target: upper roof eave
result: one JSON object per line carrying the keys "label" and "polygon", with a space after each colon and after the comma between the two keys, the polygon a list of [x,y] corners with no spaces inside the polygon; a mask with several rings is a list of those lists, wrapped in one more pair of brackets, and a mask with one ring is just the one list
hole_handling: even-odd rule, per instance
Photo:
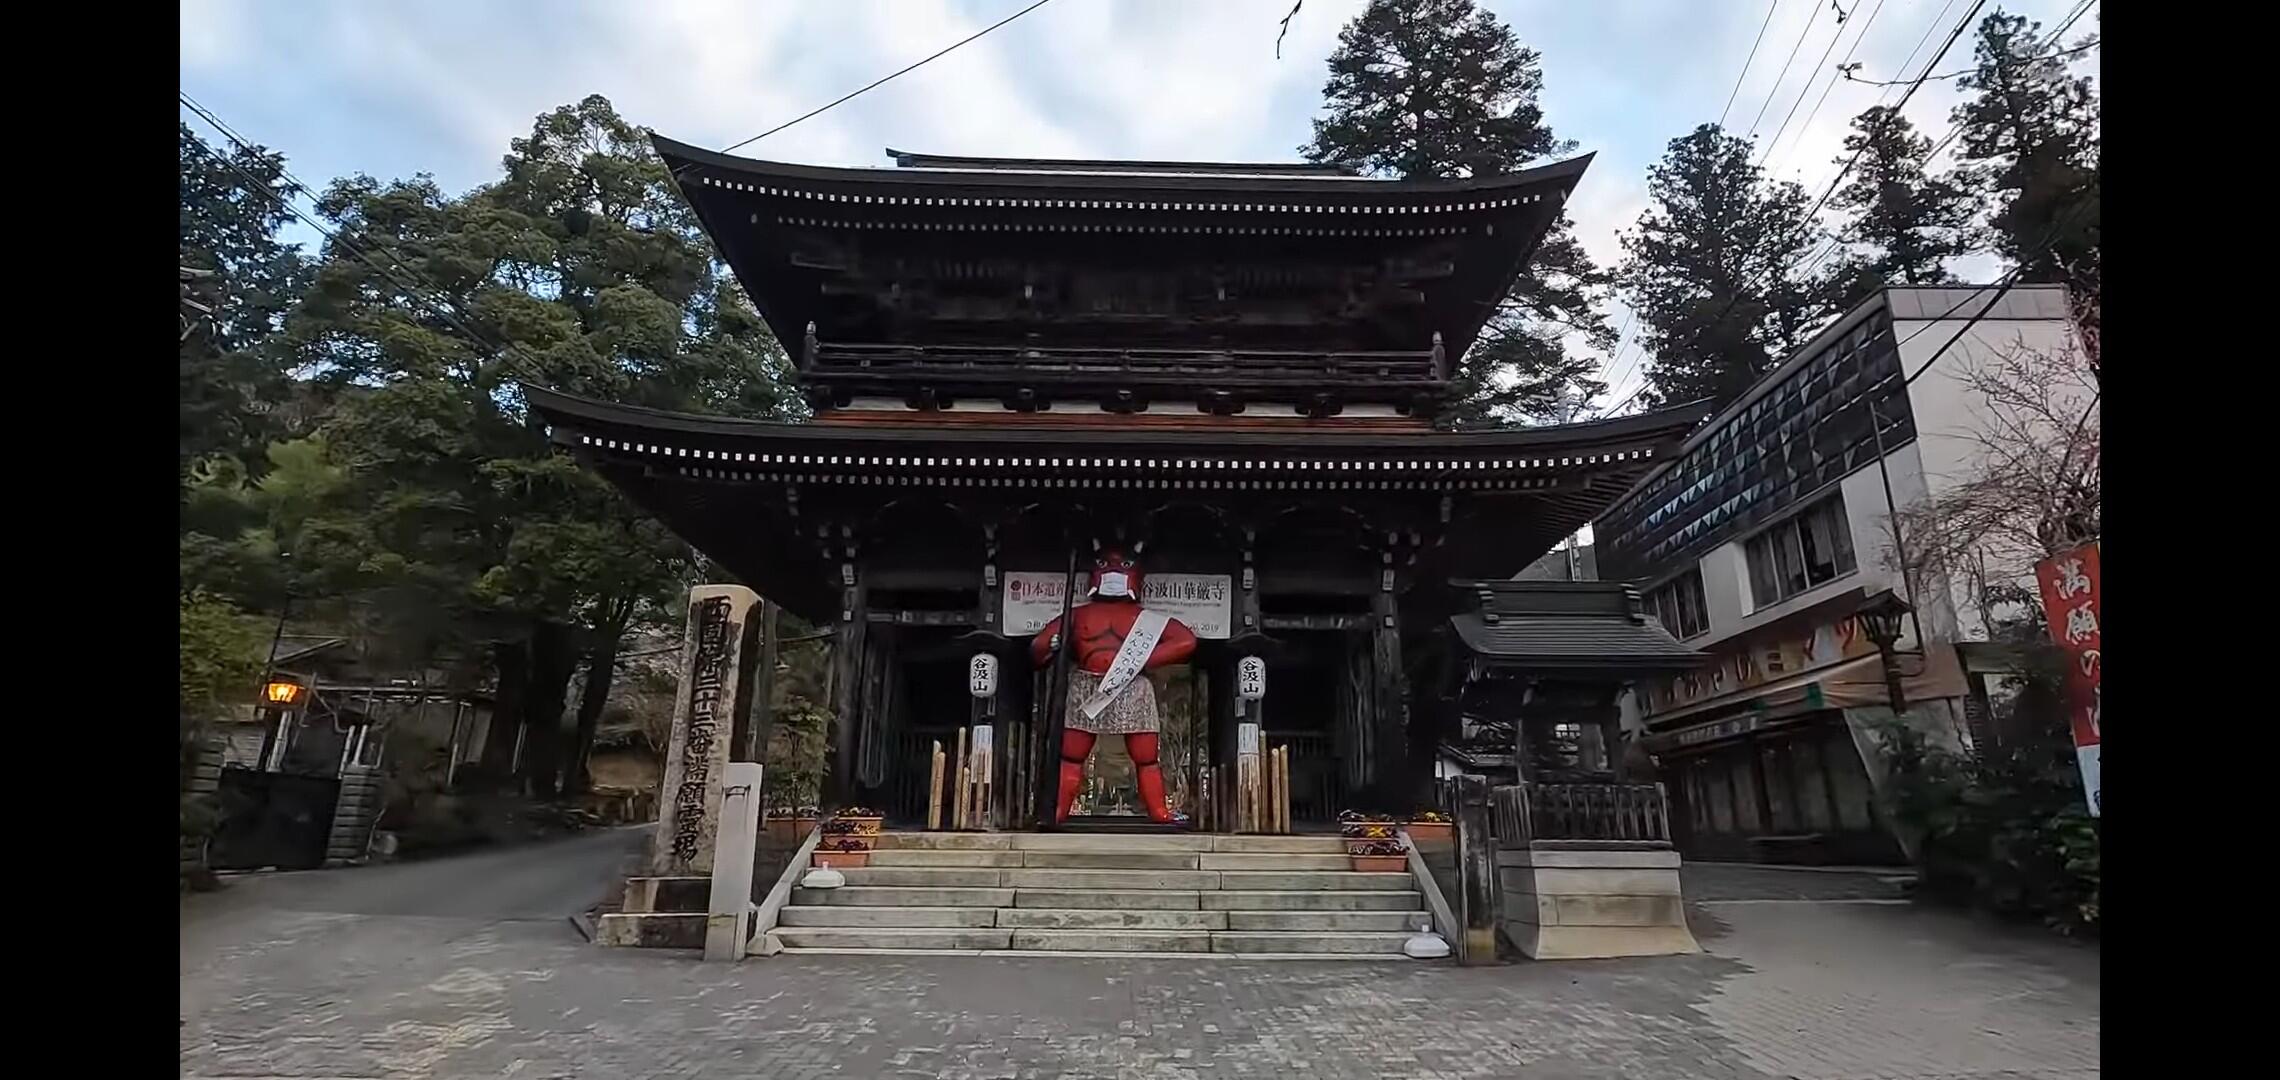
{"label": "upper roof eave", "polygon": [[941,427],[918,423],[871,426],[796,424],[698,415],[608,402],[522,383],[525,401],[552,424],[602,424],[709,437],[858,444],[890,444],[929,441],[1053,445],[1074,443],[1220,446],[1235,445],[1431,451],[1485,448],[1551,453],[1563,450],[1580,453],[1596,445],[1680,439],[1707,411],[1707,403],[1692,403],[1629,416],[1548,427],[1469,432],[1351,433],[1252,431],[1185,431],[1000,427]]}
{"label": "upper roof eave", "polygon": [[1356,173],[1339,165],[1304,162],[1219,162],[1160,160],[1076,159],[1047,159],[925,154],[888,147],[884,152],[900,168],[963,170],[1070,172],[1096,172],[1114,174],[1155,173],[1203,173],[1360,178]]}
{"label": "upper roof eave", "polygon": [[1550,185],[1571,190],[1592,160],[1594,153],[1496,176],[1450,180],[1408,180],[1321,176],[1260,176],[1199,173],[1064,171],[1058,172],[969,169],[890,168],[807,165],[731,156],[652,134],[653,144],[677,177],[687,167],[700,166],[758,178],[884,186],[920,186],[1206,190],[1297,193],[1394,195],[1453,195]]}

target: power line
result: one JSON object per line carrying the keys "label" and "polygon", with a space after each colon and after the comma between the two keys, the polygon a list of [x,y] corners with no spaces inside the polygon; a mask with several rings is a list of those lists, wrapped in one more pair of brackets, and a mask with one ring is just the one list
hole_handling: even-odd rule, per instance
{"label": "power line", "polygon": [[[1866,148],[1865,144],[1850,157],[1804,216],[1807,221],[1816,220],[1820,212],[1860,159]],[[1971,23],[1987,0],[1975,0],[1971,8],[1955,25],[1935,55],[1928,61],[1923,70],[1927,73],[1939,62]],[[1741,301],[1741,290],[1736,288],[1716,314],[1704,323],[1684,348],[1691,349]],[[1920,75],[1902,96],[1895,109],[1902,108],[1923,82]],[[1626,404],[1638,395],[1635,391],[1616,406],[1610,409],[1610,413]],[[1770,268],[1777,275],[1782,268],[1776,265]]]}
{"label": "power line", "polygon": [[[1850,61],[1864,40],[1881,10],[1883,0],[1877,0],[1865,20],[1852,46],[1836,68],[1841,71]],[[1800,140],[1804,139],[1804,132],[1810,129],[1810,125],[1839,79],[1833,72],[1829,79],[1825,82],[1820,96],[1800,127]],[[1772,146],[1778,143],[1778,135],[1773,144],[1769,144],[1769,159]],[[1797,145],[1793,143],[1792,148],[1793,153]]]}
{"label": "power line", "polygon": [[1729,99],[1722,110],[1717,125],[1723,128],[1727,116],[1754,60],[1754,57],[1775,12],[1778,8],[1780,0],[1770,0],[1767,14],[1753,43],[1744,64],[1729,95]]}
{"label": "power line", "polygon": [[[1772,151],[1786,131],[1805,95],[1810,92],[1813,79],[1811,72],[1819,70],[1844,32],[1844,23],[1840,21],[1828,44],[1809,70],[1805,84],[1785,115],[1782,122],[1768,142],[1764,153],[1759,160],[1760,167],[1772,155]],[[1856,37],[1855,48],[1859,44]]]}
{"label": "power line", "polygon": [[831,109],[931,62],[1041,7],[1051,0],[1037,0],[990,25],[926,57],[828,103],[756,135],[723,148],[722,153],[732,152],[744,146],[779,132]]}
{"label": "power line", "polygon": [[[2102,41],[2093,40],[2076,47],[2049,54],[2036,59],[2055,59],[2078,54],[2100,46]],[[1865,85],[1887,87],[1902,84],[1908,80],[1895,80],[1883,81],[1862,79],[1847,71],[1843,76],[1847,80]],[[1979,69],[1977,67],[1928,76],[1933,81],[1958,78],[1975,73]]]}
{"label": "power line", "polygon": [[1748,133],[1754,135],[1767,109],[1777,96],[1797,53],[1817,21],[1820,9],[1816,6],[1811,12],[1798,38],[1794,43],[1774,84],[1769,90],[1766,99],[1761,105],[1759,112],[1753,119]]}
{"label": "power line", "polygon": [[[251,189],[257,191],[407,293],[410,298],[484,348],[491,350],[502,361],[521,360],[532,366],[513,372],[535,383],[548,381],[535,377],[535,362],[512,345],[496,343],[463,321],[449,305],[431,296],[432,282],[415,283],[405,281],[389,268],[380,265],[362,248],[297,206],[288,195],[273,188],[267,181],[226,156],[216,156],[219,162],[245,180]],[[181,102],[241,149],[253,154],[260,151],[185,92],[178,92]],[[309,188],[280,166],[279,173],[295,190],[307,192]],[[417,278],[421,276],[386,253],[405,273]]]}

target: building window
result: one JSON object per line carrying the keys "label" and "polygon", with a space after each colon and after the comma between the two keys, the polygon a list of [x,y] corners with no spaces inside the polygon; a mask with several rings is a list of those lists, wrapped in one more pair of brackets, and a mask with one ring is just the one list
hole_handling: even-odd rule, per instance
{"label": "building window", "polygon": [[1849,528],[1841,496],[1832,496],[1748,540],[1746,548],[1754,606],[1767,607],[1857,569]]}
{"label": "building window", "polygon": [[1708,624],[1701,572],[1696,568],[1649,592],[1643,599],[1644,608],[1674,637],[1682,640],[1707,632]]}

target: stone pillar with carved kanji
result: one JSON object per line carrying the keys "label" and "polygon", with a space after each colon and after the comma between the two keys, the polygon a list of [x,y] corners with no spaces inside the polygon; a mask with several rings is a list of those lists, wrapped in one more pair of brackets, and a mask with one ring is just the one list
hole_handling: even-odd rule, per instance
{"label": "stone pillar with carved kanji", "polygon": [[690,591],[681,663],[681,676],[659,801],[659,818],[649,852],[649,872],[656,876],[708,876],[711,872],[718,833],[722,791],[740,715],[750,708],[744,686],[757,683],[750,669],[759,652],[756,634],[761,608],[759,595],[739,585],[701,585]]}

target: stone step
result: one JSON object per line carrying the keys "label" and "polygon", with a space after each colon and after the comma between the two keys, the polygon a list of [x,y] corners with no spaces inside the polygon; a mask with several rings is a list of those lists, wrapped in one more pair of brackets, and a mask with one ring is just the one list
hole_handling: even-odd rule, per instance
{"label": "stone step", "polygon": [[1293,891],[1222,890],[1198,893],[1200,907],[1206,910],[1284,911],[1422,911],[1422,894],[1413,890],[1315,890]]}
{"label": "stone step", "polygon": [[1404,932],[1379,933],[1357,932],[1328,934],[1304,932],[1245,932],[1229,931],[1210,934],[1212,951],[1226,953],[1338,953],[1402,955],[1403,944],[1411,934]]}
{"label": "stone step", "polygon": [[928,850],[1070,852],[1136,852],[1344,854],[1345,842],[1335,835],[1248,835],[1193,833],[1169,834],[993,833],[891,831],[883,833],[876,841],[875,850]]}
{"label": "stone step", "polygon": [[1012,883],[1001,880],[1001,874],[1009,872],[993,868],[935,867],[884,867],[864,866],[842,870],[847,886],[952,887],[995,887]]}
{"label": "stone step", "polygon": [[1041,889],[1024,888],[1017,890],[1006,890],[1013,895],[1012,906],[1022,908],[1067,909],[1114,909],[1155,911],[1168,910],[1198,911],[1202,906],[1199,892],[1194,890],[1131,890]]}
{"label": "stone step", "polygon": [[1112,929],[1155,930],[1223,930],[1229,927],[1229,913],[1216,911],[1095,908],[1017,908],[998,909],[995,925],[1008,928],[1031,929],[1103,930]]}
{"label": "stone step", "polygon": [[1024,853],[1016,850],[911,848],[907,849],[878,849],[871,853],[867,867],[898,868],[917,867],[990,868],[1023,866]]}
{"label": "stone step", "polygon": [[1215,933],[1205,930],[1144,930],[1019,929],[1011,931],[1011,949],[1054,951],[1163,953],[1174,952],[1211,952]]}
{"label": "stone step", "polygon": [[846,905],[803,906],[794,904],[781,909],[780,925],[807,927],[991,928],[999,925],[998,916],[1001,909],[975,906],[961,907],[877,907]]}
{"label": "stone step", "polygon": [[904,832],[882,833],[874,847],[883,850],[918,849],[953,850],[1008,850],[1065,852],[1108,851],[1167,852],[1210,852],[1217,837],[1210,834],[1175,834],[1169,835],[1121,834]]}
{"label": "stone step", "polygon": [[1019,857],[1021,866],[1028,868],[1052,869],[1197,870],[1199,859],[1208,859],[1216,857],[1207,853],[1167,851],[1017,851],[1007,853]]}
{"label": "stone step", "polygon": [[1009,888],[983,888],[865,887],[852,885],[834,889],[794,888],[791,904],[804,906],[815,905],[889,907],[971,907],[996,908],[1015,905],[1016,892]]}
{"label": "stone step", "polygon": [[1202,890],[1219,888],[1221,876],[1219,872],[1187,870],[1095,870],[1020,869],[993,872],[1003,874],[1002,884],[1018,888],[1065,889],[1187,889]]}
{"label": "stone step", "polygon": [[1291,891],[1312,889],[1353,891],[1378,889],[1393,890],[1410,890],[1416,886],[1410,874],[1403,872],[1307,871],[1223,871],[1218,874],[1217,888],[1233,890]]}
{"label": "stone step", "polygon": [[915,928],[901,927],[780,927],[772,932],[783,945],[795,948],[951,950],[999,950],[1007,948],[1014,931],[1002,929]]}
{"label": "stone step", "polygon": [[[1341,871],[1350,868],[1349,857],[1341,851],[1319,852],[1233,852],[1133,851],[1128,850],[1040,851],[1015,849],[897,848],[873,850],[868,868],[985,869],[1237,870]],[[700,905],[706,894],[701,890],[695,893]]]}
{"label": "stone step", "polygon": [[1345,854],[1347,850],[1343,839],[1334,835],[1218,835],[1211,851],[1222,853]]}
{"label": "stone step", "polygon": [[1311,871],[1340,871],[1350,869],[1350,857],[1343,852],[1315,853],[1240,852],[1236,853],[1207,853],[1199,856],[1199,869],[1247,871],[1266,870]]}
{"label": "stone step", "polygon": [[679,948],[703,948],[707,918],[705,913],[614,912],[601,914],[595,929],[595,944],[622,947]]}
{"label": "stone step", "polygon": [[1205,912],[1201,914],[1225,914],[1225,929],[1235,931],[1268,931],[1326,933],[1369,932],[1413,932],[1422,924],[1430,924],[1427,912],[1414,911],[1249,911]]}

